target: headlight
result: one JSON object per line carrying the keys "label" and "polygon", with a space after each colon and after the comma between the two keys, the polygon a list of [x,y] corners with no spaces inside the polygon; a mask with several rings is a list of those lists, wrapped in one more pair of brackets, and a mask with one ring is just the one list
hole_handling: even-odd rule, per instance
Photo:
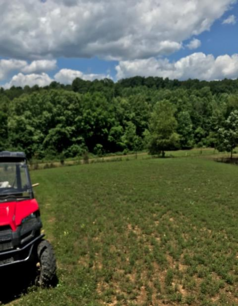
{"label": "headlight", "polygon": [[31,213],[29,216],[25,217],[22,221],[22,223],[24,223],[29,220],[32,219],[36,218],[37,216],[37,214],[35,213]]}

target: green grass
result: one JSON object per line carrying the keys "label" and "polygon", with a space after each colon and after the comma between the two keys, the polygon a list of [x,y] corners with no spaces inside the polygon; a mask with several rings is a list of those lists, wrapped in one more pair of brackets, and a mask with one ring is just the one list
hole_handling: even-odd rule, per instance
{"label": "green grass", "polygon": [[41,183],[35,193],[41,207],[42,220],[47,237],[53,244],[57,258],[59,283],[56,288],[45,290],[34,288],[17,301],[17,305],[118,305],[204,305],[238,305],[238,226],[237,222],[238,202],[238,167],[214,162],[206,159],[192,158],[176,158],[172,159],[142,159],[111,163],[99,163],[36,171],[32,171],[32,181]]}
{"label": "green grass", "polygon": [[[206,157],[215,158],[224,157],[228,157],[231,155],[228,153],[221,153],[216,150],[212,148],[196,148],[189,150],[182,150],[170,151],[166,152],[166,157]],[[101,157],[99,157],[89,154],[89,159],[87,163],[99,163],[106,162],[121,161],[125,161],[137,159],[149,159],[154,158],[146,152],[143,151],[144,152],[130,153],[126,155],[117,153],[117,154],[108,155]],[[31,170],[45,169],[50,168],[63,166],[57,158],[56,160],[46,161],[33,160],[30,165]],[[77,157],[65,160],[63,165],[65,166],[69,166],[83,164],[85,163],[82,157]],[[234,151],[234,157],[238,157],[236,153]]]}

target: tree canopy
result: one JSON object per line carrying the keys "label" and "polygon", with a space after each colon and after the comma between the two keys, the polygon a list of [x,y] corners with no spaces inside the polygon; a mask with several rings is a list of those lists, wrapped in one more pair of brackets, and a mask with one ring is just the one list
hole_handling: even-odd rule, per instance
{"label": "tree canopy", "polygon": [[43,88],[37,86],[14,87],[5,90],[1,87],[0,94],[0,118],[1,122],[0,145],[0,150],[24,150],[29,157],[41,158],[58,156],[73,157],[80,155],[85,151],[100,155],[105,153],[135,151],[147,149],[154,154],[176,148],[187,149],[195,147],[211,146],[230,151],[224,140],[230,138],[227,136],[229,123],[238,111],[238,80],[207,81],[191,80],[184,81],[172,80],[155,77],[135,77],[121,80],[116,83],[108,79],[103,80],[87,81],[78,78],[73,81],[72,85],[65,85],[55,82]]}
{"label": "tree canopy", "polygon": [[177,125],[177,121],[174,115],[176,110],[174,106],[170,102],[166,100],[161,101],[156,103],[154,110],[151,115],[151,118],[149,124],[149,135],[146,137],[149,137],[148,144],[148,149],[151,154],[160,154],[165,155],[165,151],[169,150],[173,150],[179,148],[179,136],[176,132]]}
{"label": "tree canopy", "polygon": [[219,140],[218,143],[218,149],[221,151],[226,151],[231,153],[231,157],[232,159],[232,154],[234,149],[235,149],[238,144],[238,111],[236,110],[232,112],[231,113],[225,122],[224,121],[223,127],[219,128],[218,133]]}

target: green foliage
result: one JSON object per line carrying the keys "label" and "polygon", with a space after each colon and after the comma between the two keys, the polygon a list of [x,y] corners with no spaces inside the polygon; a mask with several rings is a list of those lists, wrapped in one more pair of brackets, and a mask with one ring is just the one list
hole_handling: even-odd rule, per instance
{"label": "green foliage", "polygon": [[218,149],[221,151],[226,151],[231,153],[231,157],[232,159],[232,154],[234,149],[235,149],[238,144],[238,110],[234,110],[230,115],[224,123],[223,127],[218,130]]}
{"label": "green foliage", "polygon": [[0,123],[1,121],[0,130],[0,151],[4,150],[8,145],[8,133],[7,122],[8,118],[6,114],[1,111],[0,112]]}
{"label": "green foliage", "polygon": [[176,132],[177,122],[174,116],[175,112],[176,111],[174,107],[169,101],[164,100],[159,102],[155,105],[153,113],[152,113],[149,125],[150,137],[148,148],[150,153],[155,155],[160,153],[164,156],[164,152],[169,150],[173,150],[179,147],[179,136]]}
{"label": "green foliage", "polygon": [[132,122],[128,122],[126,128],[125,126],[125,130],[124,134],[121,139],[124,145],[128,150],[137,151],[142,149],[142,146],[141,141],[139,137],[136,132],[136,127]]}
{"label": "green foliage", "polygon": [[193,147],[194,141],[193,128],[192,123],[189,112],[187,111],[183,111],[178,114],[177,122],[178,120],[177,132],[180,136],[180,145],[182,149],[189,149]]}
{"label": "green foliage", "polygon": [[[156,154],[179,147],[183,149],[208,146],[217,147],[218,139],[217,128],[222,126],[222,122],[230,116],[231,112],[238,110],[238,80],[227,80],[212,82],[193,80],[182,81],[165,79],[156,77],[135,77],[121,80],[116,83],[109,79],[88,81],[77,78],[69,86],[54,82],[43,88],[37,86],[13,87],[6,90],[0,89],[0,114],[1,124],[0,149],[24,150],[29,158],[59,157],[62,152],[67,159],[82,155],[84,151],[101,155],[111,153],[145,150],[150,143],[150,151]],[[173,106],[174,111],[169,114],[167,127],[165,127],[167,117],[160,119],[164,130],[170,130],[166,135],[158,130],[152,133],[151,122],[157,111],[157,103],[164,103],[163,100]]]}
{"label": "green foliage", "polygon": [[202,147],[205,146],[205,137],[206,133],[204,129],[203,128],[199,126],[196,130],[195,129],[194,136],[195,140],[198,147]]}
{"label": "green foliage", "polygon": [[236,110],[238,110],[238,96],[237,94],[235,95],[231,95],[228,97],[227,106],[227,111],[226,113],[228,117],[230,113]]}
{"label": "green foliage", "polygon": [[96,144],[96,145],[94,149],[94,154],[100,157],[101,156],[103,156],[104,151],[103,150],[103,146],[100,144]]}

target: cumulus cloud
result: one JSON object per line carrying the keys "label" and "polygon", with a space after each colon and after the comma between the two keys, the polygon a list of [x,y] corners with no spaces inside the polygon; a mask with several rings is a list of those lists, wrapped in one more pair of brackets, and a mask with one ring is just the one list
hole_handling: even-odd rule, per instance
{"label": "cumulus cloud", "polygon": [[57,67],[56,62],[56,60],[40,60],[31,62],[29,65],[27,61],[26,61],[14,59],[1,59],[0,62],[0,81],[1,81],[7,78],[11,75],[17,72],[32,73],[38,73],[55,69]]}
{"label": "cumulus cloud", "polygon": [[[37,86],[42,87],[49,85],[52,81],[56,81],[62,84],[71,84],[76,77],[80,78],[84,80],[88,80],[92,81],[96,79],[100,80],[103,79],[107,78],[111,78],[110,75],[98,74],[86,74],[82,72],[77,70],[65,69],[61,69],[60,71],[56,73],[53,79],[47,74],[45,73],[35,73],[29,74],[17,73],[19,74],[13,76],[9,82],[2,86],[6,89],[7,89],[13,86],[19,87],[23,87],[27,85],[31,87],[35,85],[39,85]],[[28,67],[30,66],[26,66],[26,68]]]}
{"label": "cumulus cloud", "polygon": [[0,80],[3,80],[9,76],[9,74],[15,71],[18,71],[25,67],[27,64],[27,62],[26,61],[11,59],[6,59],[8,60],[3,59],[1,60],[0,61]]}
{"label": "cumulus cloud", "polygon": [[[208,55],[201,53],[194,53],[175,62],[172,62],[167,59],[157,58],[153,57],[146,59],[120,61],[116,68],[117,73],[116,77],[119,79],[136,76],[138,75],[148,77],[150,76],[174,79],[185,80],[190,78],[204,80],[216,80],[226,78],[238,78],[238,53],[231,56],[227,55],[218,56],[216,58],[212,55]],[[111,75],[102,74],[84,73],[78,70],[62,69],[51,78],[47,73],[38,73],[27,74],[19,73],[13,76],[9,82],[2,87],[9,88],[12,86],[19,86],[23,87],[27,85],[31,86],[38,85],[41,87],[48,85],[53,81],[56,81],[63,84],[71,84],[74,79],[78,77],[82,79],[91,81],[98,79],[111,78]],[[18,63],[19,66],[24,68],[29,66],[23,60],[23,63]]]}
{"label": "cumulus cloud", "polygon": [[235,25],[236,23],[236,16],[234,15],[230,15],[229,17],[222,22],[222,24],[228,24]]}
{"label": "cumulus cloud", "polygon": [[171,0],[167,1],[161,0],[121,0],[117,1],[111,0],[50,0],[46,1],[34,0],[1,0],[0,7],[0,28],[5,30],[0,32],[0,55],[16,58],[37,60],[46,57],[50,59],[62,56],[67,57],[91,57],[96,56],[109,59],[140,59],[162,55],[166,55],[176,51],[182,46],[182,42],[209,29],[215,20],[221,17],[235,1],[231,0],[216,0],[215,6],[212,1],[202,0]]}
{"label": "cumulus cloud", "polygon": [[71,84],[75,78],[80,78],[84,80],[88,80],[92,81],[96,79],[101,80],[99,79],[110,78],[110,77],[108,74],[107,76],[103,74],[84,74],[83,72],[75,70],[67,69],[62,69],[57,73],[55,74],[54,79],[58,82],[62,83],[63,84]]}
{"label": "cumulus cloud", "polygon": [[191,40],[187,46],[190,50],[196,49],[200,47],[201,45],[201,41],[197,39],[193,38],[195,39]]}
{"label": "cumulus cloud", "polygon": [[55,60],[37,60],[32,62],[21,70],[23,71],[21,72],[28,73],[38,73],[53,70],[57,68],[57,61]]}
{"label": "cumulus cloud", "polygon": [[27,85],[28,85],[31,87],[35,85],[40,85],[38,86],[43,87],[48,85],[53,81],[46,73],[36,74],[31,74],[25,75],[21,73],[16,74],[18,75],[13,76],[9,83],[5,84],[3,87],[7,89],[13,86],[19,87],[23,87]]}
{"label": "cumulus cloud", "polygon": [[194,53],[175,62],[171,62],[166,59],[160,59],[152,58],[139,60],[125,61],[121,61],[116,67],[118,79],[140,75],[145,77],[152,76],[156,76],[166,78],[184,80],[190,78],[197,78],[203,80],[213,80],[227,78],[238,78],[238,53],[231,56],[227,55],[219,56],[216,58],[212,55],[206,55],[203,53]]}

